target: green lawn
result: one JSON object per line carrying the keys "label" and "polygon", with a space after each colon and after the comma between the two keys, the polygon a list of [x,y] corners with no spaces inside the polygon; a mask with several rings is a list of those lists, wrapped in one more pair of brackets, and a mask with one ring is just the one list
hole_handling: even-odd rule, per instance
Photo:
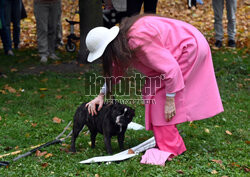
{"label": "green lawn", "polygon": [[[244,50],[221,49],[213,52],[213,57],[216,74],[225,112],[210,119],[189,123],[184,123],[178,126],[187,148],[187,152],[175,158],[164,167],[140,164],[141,155],[119,163],[82,165],[77,162],[96,156],[106,155],[102,135],[97,135],[96,149],[91,149],[89,144],[90,138],[85,127],[77,140],[76,146],[78,151],[75,155],[65,151],[70,143],[70,137],[65,143],[50,146],[41,150],[53,154],[50,158],[38,157],[34,154],[12,163],[8,168],[4,167],[0,168],[0,176],[115,176],[220,176],[249,176],[249,146],[250,142],[249,133],[249,73],[249,54]],[[39,59],[34,50],[17,51],[16,57],[9,57],[0,52],[0,70],[6,74],[7,78],[0,77],[0,155],[16,151],[25,149],[52,140],[59,134],[72,118],[76,109],[82,102],[89,101],[94,97],[85,96],[86,78],[89,74],[100,73],[101,69],[99,64],[88,66],[82,66],[88,68],[87,72],[66,73],[42,72],[38,74],[25,74],[21,71],[40,66]],[[132,147],[153,136],[152,132],[128,130],[125,139],[125,148]],[[144,106],[140,104],[129,105],[136,109],[136,116],[133,121],[144,125]],[[60,55],[64,62],[68,63],[74,59],[75,54],[61,53]],[[113,137],[112,144],[114,152],[119,152],[118,144]],[[18,155],[11,155],[0,159],[0,161],[9,161]],[[52,121],[55,116],[63,121],[57,124]]]}

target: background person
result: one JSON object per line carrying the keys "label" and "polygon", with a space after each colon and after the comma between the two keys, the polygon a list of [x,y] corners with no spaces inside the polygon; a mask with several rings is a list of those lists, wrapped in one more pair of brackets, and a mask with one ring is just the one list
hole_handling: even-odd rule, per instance
{"label": "background person", "polygon": [[[215,46],[219,48],[222,47],[222,43],[224,35],[223,25],[222,21],[223,17],[224,1],[225,0],[213,0],[212,2],[214,13],[214,21],[215,37],[216,43],[215,41]],[[228,24],[227,22],[228,41],[228,46],[231,47],[236,47],[235,37],[236,33],[236,14],[235,16],[237,5],[237,0],[226,0],[226,5]]]}
{"label": "background person", "polygon": [[60,5],[60,0],[34,0],[34,12],[36,20],[37,39],[38,45],[38,51],[41,58],[40,61],[42,63],[46,63],[48,59],[48,57],[54,60],[60,59],[56,56],[55,51],[56,43],[57,27],[60,13],[61,3]]}
{"label": "background person", "polygon": [[[184,142],[177,129],[176,125],[184,122],[205,119],[216,115],[222,112],[223,108],[215,76],[210,48],[205,38],[196,28],[189,24],[181,21],[162,17],[146,15],[142,16],[138,15],[123,20],[120,25],[120,28],[116,26],[109,29],[102,27],[96,27],[89,32],[86,38],[86,45],[90,52],[88,56],[88,61],[91,62],[101,58],[103,62],[104,77],[118,76],[122,76],[128,67],[133,67],[142,73],[147,76],[144,89],[142,92],[144,100],[155,100],[155,104],[145,104],[145,122],[146,130],[153,130],[157,148],[146,152],[141,162],[144,163],[151,163],[159,165],[163,163],[155,161],[152,158],[162,155],[168,159],[183,153],[186,149]],[[96,98],[87,104],[90,114],[97,114],[96,107],[100,110],[103,104],[105,92],[101,92]],[[157,76],[164,76],[164,79],[160,80],[162,86],[158,87],[153,86],[149,81]],[[112,91],[113,82],[106,79],[108,94]],[[156,88],[155,92],[152,88]]]}
{"label": "background person", "polygon": [[11,41],[11,37],[9,31],[6,26],[5,17],[5,11],[6,7],[5,9],[6,3],[5,5],[5,0],[0,0],[0,17],[1,25],[0,34],[4,49],[5,54],[12,56],[14,56],[14,54],[12,50]]}
{"label": "background person", "polygon": [[13,31],[12,36],[15,50],[19,48],[20,38],[20,22],[21,18],[22,2],[21,0],[5,0],[6,5],[5,8],[5,13],[6,27],[9,33],[11,34],[11,21],[13,25]]}

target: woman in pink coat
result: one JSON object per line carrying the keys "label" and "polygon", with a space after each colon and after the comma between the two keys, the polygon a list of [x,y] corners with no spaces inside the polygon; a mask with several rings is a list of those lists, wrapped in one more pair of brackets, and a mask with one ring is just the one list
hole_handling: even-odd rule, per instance
{"label": "woman in pink coat", "polygon": [[[156,104],[145,104],[145,125],[147,130],[153,130],[156,143],[157,150],[161,152],[163,151],[176,156],[186,151],[185,145],[176,127],[177,124],[189,121],[199,120],[211,117],[223,112],[223,108],[215,76],[210,49],[206,40],[202,34],[196,28],[189,24],[181,21],[157,16],[146,15],[142,16],[136,16],[124,19],[119,27],[116,26],[110,29],[102,27],[96,27],[89,32],[86,39],[86,44],[90,52],[87,60],[91,62],[99,58],[103,60],[104,77],[117,76],[122,76],[128,67],[134,67],[140,72],[147,76],[146,83],[142,92],[144,100],[154,100]],[[100,110],[103,104],[105,91],[102,89],[99,95],[87,105],[90,113],[97,114],[96,105],[99,105],[97,110]],[[142,163],[154,163],[150,156],[152,153],[146,153]],[[152,80],[156,78],[161,78],[156,82],[160,82],[160,87],[153,87],[157,89],[152,91]],[[106,82],[108,93],[112,91],[112,81],[107,78]],[[157,152],[152,152],[156,154],[162,154]]]}

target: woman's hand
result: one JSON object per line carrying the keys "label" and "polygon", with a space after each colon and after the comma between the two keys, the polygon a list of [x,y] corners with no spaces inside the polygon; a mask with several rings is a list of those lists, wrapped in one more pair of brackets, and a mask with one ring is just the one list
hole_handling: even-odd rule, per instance
{"label": "woman's hand", "polygon": [[96,109],[96,105],[98,105],[98,111],[100,111],[104,103],[104,94],[102,94],[100,93],[97,97],[85,105],[85,107],[89,107],[88,108],[89,115],[90,113],[93,117],[93,115],[97,115]]}
{"label": "woman's hand", "polygon": [[171,119],[175,116],[176,112],[175,105],[175,98],[173,97],[168,97],[166,98],[165,109],[165,117],[167,122],[171,121]]}

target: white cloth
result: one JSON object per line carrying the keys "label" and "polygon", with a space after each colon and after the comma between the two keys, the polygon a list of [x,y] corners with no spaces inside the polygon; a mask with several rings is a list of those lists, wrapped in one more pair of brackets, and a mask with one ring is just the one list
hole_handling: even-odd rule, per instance
{"label": "white cloth", "polygon": [[[103,156],[95,157],[85,160],[84,160],[78,163],[86,164],[90,163],[105,162],[120,161],[128,159],[137,155],[141,152],[143,152],[147,150],[148,149],[155,147],[155,141],[154,136],[146,141],[134,147],[121,152],[110,156]],[[131,150],[135,153],[131,154],[128,154],[129,150]]]}

